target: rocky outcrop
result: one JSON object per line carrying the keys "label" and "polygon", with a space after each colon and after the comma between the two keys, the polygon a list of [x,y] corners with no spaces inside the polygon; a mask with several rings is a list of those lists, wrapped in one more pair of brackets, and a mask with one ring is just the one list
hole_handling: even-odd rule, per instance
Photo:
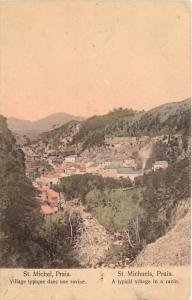
{"label": "rocky outcrop", "polygon": [[[87,268],[93,268],[97,267],[103,260],[107,251],[110,247],[112,242],[110,236],[102,225],[98,223],[98,221],[93,217],[92,217],[90,213],[86,212],[82,205],[76,205],[76,209],[79,213],[81,218],[81,222],[79,225],[78,233],[76,235],[74,242],[73,256],[77,259],[82,267]],[[71,209],[75,211],[74,205]],[[68,204],[69,206],[69,201]]]}

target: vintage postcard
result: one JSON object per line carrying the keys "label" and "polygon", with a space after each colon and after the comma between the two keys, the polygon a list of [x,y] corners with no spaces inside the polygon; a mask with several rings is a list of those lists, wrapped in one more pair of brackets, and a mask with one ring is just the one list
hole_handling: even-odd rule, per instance
{"label": "vintage postcard", "polygon": [[0,300],[190,300],[191,188],[191,94],[190,88],[191,70],[191,38],[190,34],[191,4],[187,1],[153,0],[149,1],[131,0],[0,0],[0,7],[0,289]]}

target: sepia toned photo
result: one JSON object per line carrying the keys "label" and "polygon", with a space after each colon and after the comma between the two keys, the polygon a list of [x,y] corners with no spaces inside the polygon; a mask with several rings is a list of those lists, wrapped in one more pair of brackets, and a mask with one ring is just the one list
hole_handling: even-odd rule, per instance
{"label": "sepia toned photo", "polygon": [[39,1],[1,1],[0,6],[0,213],[0,268],[5,269],[34,269],[36,279],[41,276],[44,269],[57,269],[62,275],[64,269],[79,269],[120,270],[147,267],[158,267],[157,276],[171,276],[169,271],[163,272],[160,267],[190,267],[190,257],[191,125],[190,70],[190,4],[186,1],[84,1]]}

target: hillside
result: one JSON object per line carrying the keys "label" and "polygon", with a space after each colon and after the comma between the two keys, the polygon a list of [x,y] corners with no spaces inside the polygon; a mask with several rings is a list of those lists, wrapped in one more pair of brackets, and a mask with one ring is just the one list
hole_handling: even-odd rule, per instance
{"label": "hillside", "polygon": [[57,113],[53,114],[41,119],[31,122],[33,121],[22,120],[14,118],[8,118],[7,122],[8,124],[9,129],[11,129],[14,133],[21,134],[25,134],[30,136],[34,136],[40,133],[45,132],[51,130],[55,127],[59,127],[68,122],[72,120],[79,120],[79,121],[83,120],[83,118],[79,116],[75,116],[60,112],[62,113]]}
{"label": "hillside", "polygon": [[[100,116],[94,116],[82,122],[75,123],[73,127],[71,122],[67,124],[49,132],[42,136],[42,141],[48,143],[52,144],[62,145],[64,140],[64,146],[71,145],[81,150],[84,150],[94,146],[100,146],[105,145],[105,141],[106,137],[130,137],[153,136],[169,134],[175,134],[180,133],[189,136],[190,134],[190,110],[191,102],[189,99],[183,101],[170,103],[162,105],[146,112],[133,111],[132,109],[115,109],[107,114]],[[68,135],[72,138],[65,139]]]}
{"label": "hillside", "polygon": [[[6,118],[0,115],[0,243],[1,247],[0,256],[0,268],[53,268],[57,267],[66,268],[74,266],[78,267],[78,263],[76,262],[75,258],[71,257],[71,247],[70,243],[71,235],[71,230],[69,224],[69,211],[59,212],[55,218],[49,219],[44,219],[40,210],[40,204],[37,200],[37,192],[34,188],[30,179],[26,176],[25,171],[24,154],[21,150],[17,148],[12,132],[8,128],[6,122]],[[75,225],[76,219],[71,223],[75,232]]]}
{"label": "hillside", "polygon": [[189,135],[190,129],[190,98],[184,101],[167,104],[146,112],[138,112],[126,109],[122,109],[114,110],[113,112],[103,116],[96,116],[85,121],[82,125],[79,132],[75,135],[73,139],[73,143],[78,143],[82,144],[82,148],[85,149],[95,145],[99,146],[103,144],[106,136],[117,136],[121,137],[125,136],[134,136],[138,137],[143,136],[153,136],[167,134],[186,133],[184,134]]}
{"label": "hillside", "polygon": [[[171,164],[165,171],[161,170],[147,174],[138,178],[133,185],[128,179],[118,179],[89,174],[80,175],[75,175],[62,178],[58,188],[64,193],[66,201],[71,201],[74,199],[80,199],[80,203],[85,207],[86,211],[104,227],[115,239],[117,243],[115,243],[116,247],[111,248],[103,262],[106,265],[110,264],[122,266],[129,264],[144,247],[149,244],[154,243],[166,235],[175,225],[179,224],[180,220],[187,215],[190,210],[190,160],[186,158]],[[185,238],[185,234],[187,234],[186,240],[189,241],[189,233],[184,225],[186,231],[179,234]],[[163,256],[163,251],[159,246],[159,250],[159,255]],[[173,256],[176,250],[169,248]],[[188,249],[184,243],[184,248],[187,254]],[[173,238],[178,229],[172,233]],[[156,263],[157,257],[153,257]],[[175,241],[174,247],[177,248]],[[178,244],[180,248],[180,240]]]}
{"label": "hillside", "polygon": [[11,132],[7,127],[6,120],[3,116],[0,116],[0,226],[1,230],[0,239],[1,248],[0,261],[0,266],[8,267],[10,266],[23,266],[30,261],[29,255],[31,244],[30,246],[31,241],[29,241],[32,237],[28,226],[32,226],[35,230],[37,224],[41,223],[41,217],[39,213],[39,208],[37,203],[34,199],[34,190],[31,183],[28,179],[25,174],[24,156],[23,152],[15,147],[15,140]]}
{"label": "hillside", "polygon": [[177,113],[178,111],[181,112],[188,110],[190,107],[190,99],[188,99],[178,102],[167,103],[159,106],[150,110],[149,109],[149,113],[153,114],[155,116],[159,116],[162,122],[165,121],[169,117]]}
{"label": "hillside", "polygon": [[71,142],[74,135],[76,135],[79,130],[81,122],[73,120],[74,121],[70,121],[63,125],[48,132],[45,132],[40,135],[40,137],[41,141],[45,144],[49,144],[55,147],[56,146],[60,146],[61,144],[65,146],[66,146]]}
{"label": "hillside", "polygon": [[[11,131],[7,128],[5,118],[0,116],[0,158],[0,210],[3,233],[0,237],[3,251],[0,257],[0,265],[6,267],[12,266],[52,268],[79,267],[124,267],[129,265],[138,254],[138,261],[141,253],[165,238],[165,242],[153,250],[157,254],[152,262],[146,259],[147,264],[161,264],[163,250],[170,259],[170,264],[175,264],[178,257],[178,264],[188,263],[186,256],[188,249],[188,228],[184,224],[178,228],[181,218],[185,217],[190,209],[190,160],[188,148],[188,137],[182,141],[183,136],[164,136],[160,137],[154,136],[154,144],[151,152],[151,164],[156,160],[165,160],[169,163],[166,169],[153,172],[152,165],[146,166],[152,171],[136,178],[133,182],[127,177],[107,177],[93,172],[74,173],[70,176],[62,176],[59,167],[67,169],[69,165],[62,162],[66,158],[59,157],[53,165],[55,167],[54,176],[60,180],[55,183],[51,184],[51,188],[64,195],[65,206],[60,208],[56,214],[42,218],[37,200],[37,193],[34,189],[30,180],[26,177],[23,152],[19,150]],[[147,132],[151,136],[162,133],[162,129],[170,133],[181,133],[188,136],[190,127],[190,111],[187,103],[187,108],[177,110],[174,105],[166,120],[160,117],[165,111],[161,106],[159,115],[146,112],[119,109],[99,117],[94,117],[82,122],[76,121],[71,121],[64,125],[49,132],[42,133],[38,142],[25,147],[34,150],[28,153],[28,167],[31,168],[31,160],[33,153],[38,153],[40,161],[36,161],[36,166],[44,160],[47,164],[50,157],[47,153],[61,150],[61,144],[65,149],[80,146],[92,148],[93,144],[84,144],[92,134],[103,133],[104,137],[109,136],[109,129],[121,120],[131,124],[138,136]],[[140,138],[128,138],[125,151],[118,154],[121,159],[124,152],[131,153],[127,145],[139,148]],[[101,158],[105,157],[105,151],[111,154],[113,147],[116,152],[120,148],[113,146],[110,150],[108,146],[98,148]],[[53,173],[47,169],[42,179],[47,179]],[[151,137],[140,136],[146,144],[151,142]],[[85,151],[82,155],[97,153],[97,148],[92,151]],[[178,239],[179,251],[175,250],[177,246],[174,235]],[[114,127],[113,134],[117,133],[119,127]],[[171,241],[171,252],[170,256],[168,241]],[[172,230],[176,223],[176,229],[170,237]],[[36,182],[31,177],[37,187],[40,176]],[[78,156],[75,158],[82,161],[82,157]],[[99,140],[94,145],[101,145]],[[160,123],[160,128],[154,125]],[[73,171],[76,166],[74,162]],[[167,263],[166,259],[162,264]]]}
{"label": "hillside", "polygon": [[190,214],[187,214],[183,219],[179,220],[175,227],[171,230],[164,236],[159,239],[153,243],[149,244],[143,249],[134,262],[131,266],[138,267],[152,266],[179,265],[185,265],[190,263]]}
{"label": "hillside", "polygon": [[108,135],[113,134],[118,131],[122,131],[125,126],[129,126],[135,122],[143,113],[141,112],[134,111],[131,109],[124,109],[118,108],[120,109],[115,109],[107,114],[102,116],[94,116],[90,118],[83,122],[78,133],[73,137],[72,143],[76,144],[81,143],[83,149],[89,148],[91,146],[100,146],[104,144],[105,136]]}

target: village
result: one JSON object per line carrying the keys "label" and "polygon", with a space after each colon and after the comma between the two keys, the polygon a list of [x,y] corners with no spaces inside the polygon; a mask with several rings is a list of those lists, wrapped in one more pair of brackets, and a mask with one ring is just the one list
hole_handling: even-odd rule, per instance
{"label": "village", "polygon": [[[40,201],[42,214],[47,215],[53,214],[63,209],[65,202],[64,195],[55,191],[52,189],[53,185],[59,184],[64,177],[80,174],[90,173],[94,175],[99,175],[104,177],[123,178],[129,178],[134,183],[135,178],[159,169],[166,169],[169,163],[165,160],[160,160],[154,161],[150,166],[146,164],[150,158],[154,143],[160,141],[166,142],[169,137],[161,136],[151,138],[147,136],[145,137],[126,137],[106,138],[106,147],[100,147],[90,150],[85,150],[81,153],[77,153],[74,151],[66,151],[62,153],[61,151],[45,149],[43,153],[38,153],[38,151],[34,151],[32,147],[24,147],[23,149],[25,154],[26,164],[26,175],[32,180],[33,184],[39,192],[38,200]],[[177,136],[177,141],[180,141],[179,136]]]}

